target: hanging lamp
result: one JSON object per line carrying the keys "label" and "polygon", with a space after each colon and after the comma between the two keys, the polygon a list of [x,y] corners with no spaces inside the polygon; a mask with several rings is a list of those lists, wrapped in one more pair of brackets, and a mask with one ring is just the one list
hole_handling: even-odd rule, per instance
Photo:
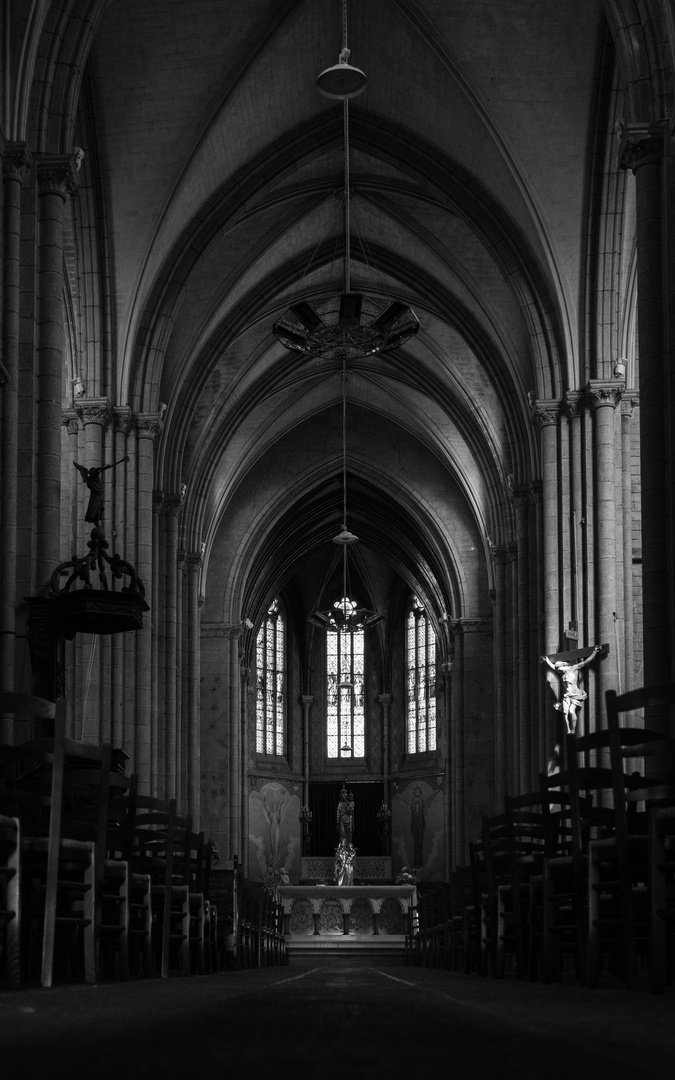
{"label": "hanging lamp", "polygon": [[[382,620],[383,616],[371,610],[358,606],[351,597],[351,585],[349,569],[349,547],[358,541],[358,537],[348,529],[347,520],[346,435],[346,355],[342,357],[342,523],[340,532],[333,537],[333,543],[340,546],[342,550],[342,597],[327,611],[314,610],[307,620],[314,625],[324,629],[335,631],[360,629],[373,625]],[[346,684],[340,684],[344,688],[351,684]]]}
{"label": "hanging lamp", "polygon": [[343,100],[344,188],[344,274],[342,294],[316,305],[304,300],[294,303],[273,326],[273,332],[279,342],[290,350],[325,359],[350,359],[383,353],[401,345],[419,330],[419,321],[411,309],[400,301],[388,302],[351,290],[351,281],[349,99],[363,92],[367,81],[365,73],[348,63],[350,51],[347,45],[347,0],[343,0],[342,47],[338,64],[324,70],[317,78],[317,86],[322,95]]}

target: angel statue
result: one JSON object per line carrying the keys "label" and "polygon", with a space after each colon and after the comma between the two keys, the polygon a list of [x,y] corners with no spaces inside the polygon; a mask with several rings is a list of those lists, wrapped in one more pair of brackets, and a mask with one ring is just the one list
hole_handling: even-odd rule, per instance
{"label": "angel statue", "polygon": [[81,474],[90,492],[89,501],[84,520],[98,526],[103,515],[103,483],[101,477],[101,473],[122,463],[129,461],[129,456],[125,455],[120,461],[104,466],[87,468],[73,461],[76,468]]}

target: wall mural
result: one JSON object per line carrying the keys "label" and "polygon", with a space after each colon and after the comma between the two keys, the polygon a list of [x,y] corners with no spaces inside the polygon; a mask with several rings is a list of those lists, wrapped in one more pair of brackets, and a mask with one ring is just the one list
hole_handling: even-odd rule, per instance
{"label": "wall mural", "polygon": [[301,804],[299,795],[291,791],[280,782],[268,781],[256,790],[251,790],[249,796],[249,878],[255,881],[273,881],[278,884],[297,883],[300,878],[301,845],[299,815]]}
{"label": "wall mural", "polygon": [[406,866],[415,869],[418,881],[442,880],[444,876],[444,805],[443,788],[437,780],[433,785],[425,780],[415,779],[407,784],[402,791],[395,793],[392,800],[392,863],[394,875],[398,874]]}

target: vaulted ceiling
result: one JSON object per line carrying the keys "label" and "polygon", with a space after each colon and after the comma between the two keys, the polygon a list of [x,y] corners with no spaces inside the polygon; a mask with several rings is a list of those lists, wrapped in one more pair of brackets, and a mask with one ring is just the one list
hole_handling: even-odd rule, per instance
{"label": "vaulted ceiling", "polygon": [[[510,487],[537,479],[539,466],[527,397],[554,398],[589,374],[581,309],[585,286],[587,198],[607,36],[601,0],[349,0],[349,60],[368,74],[367,90],[349,106],[350,136],[352,286],[368,295],[411,305],[420,321],[419,335],[391,354],[350,362],[347,383],[349,527],[360,536],[361,574],[380,599],[400,579],[432,602],[436,615],[481,615],[489,605],[490,547],[514,539]],[[343,8],[340,0],[113,0],[100,20],[89,64],[89,147],[97,154],[110,238],[118,401],[145,413],[167,404],[156,483],[166,491],[189,490],[183,525],[188,550],[207,543],[207,609],[213,619],[244,608],[258,616],[277,588],[292,585],[311,607],[317,585],[331,573],[331,540],[341,521],[341,382],[339,364],[288,353],[273,336],[272,325],[294,299],[318,302],[341,290],[344,253],[342,201],[344,178],[342,104],[319,95],[315,78],[339,58]]]}

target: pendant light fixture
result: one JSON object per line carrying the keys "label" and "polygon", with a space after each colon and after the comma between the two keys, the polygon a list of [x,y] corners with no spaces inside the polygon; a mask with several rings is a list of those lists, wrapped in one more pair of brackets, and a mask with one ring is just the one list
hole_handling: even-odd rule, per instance
{"label": "pendant light fixture", "polygon": [[367,81],[365,73],[348,63],[350,51],[347,45],[347,0],[343,0],[342,46],[338,64],[324,70],[317,78],[317,87],[322,95],[343,100],[344,190],[344,275],[342,293],[322,303],[313,304],[305,300],[294,303],[273,326],[273,332],[280,343],[290,350],[325,359],[350,359],[383,353],[401,345],[419,330],[419,321],[410,308],[400,301],[388,302],[351,290],[351,235],[349,125],[349,99],[363,92]]}
{"label": "pendant light fixture", "polygon": [[340,531],[333,539],[333,543],[340,546],[342,550],[342,596],[329,610],[323,611],[315,610],[307,621],[321,628],[335,631],[360,629],[373,625],[382,620],[383,616],[369,609],[359,607],[352,598],[351,584],[349,568],[349,547],[359,541],[358,537],[350,531],[347,524],[346,419],[346,355],[342,357],[342,523]]}

